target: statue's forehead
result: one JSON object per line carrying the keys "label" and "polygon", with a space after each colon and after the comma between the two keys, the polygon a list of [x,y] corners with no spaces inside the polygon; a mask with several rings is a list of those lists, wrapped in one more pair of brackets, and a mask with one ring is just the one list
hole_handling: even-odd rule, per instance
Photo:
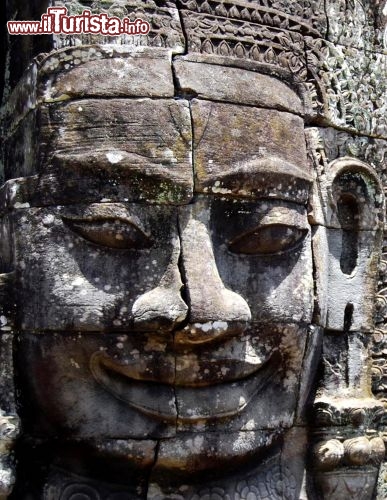
{"label": "statue's forehead", "polygon": [[[56,73],[45,63],[40,71],[37,99],[39,103],[37,117],[38,154],[26,177],[19,180],[14,203],[28,203],[33,206],[106,201],[188,204],[197,192],[251,198],[278,198],[303,203],[307,200],[312,177],[307,160],[301,100],[294,90],[276,78],[240,68],[206,64],[181,58],[174,62],[175,75],[185,97],[175,98],[167,85],[159,96],[140,71],[132,71],[131,78],[134,82],[123,97],[121,86],[117,96],[106,94],[107,82],[117,77],[115,72],[107,74],[103,84],[97,79],[95,85],[86,89],[84,84],[95,72],[97,62],[93,60],[72,69],[56,68]],[[163,75],[168,74],[167,61],[158,56],[154,65],[163,67]],[[138,60],[133,56],[132,65]]]}
{"label": "statue's forehead", "polygon": [[312,179],[309,165],[307,161],[303,119],[294,114],[271,109],[206,101],[192,101],[191,106],[194,136],[193,146],[195,190],[199,192],[208,192],[250,197],[276,197],[303,202],[307,199],[309,185]]}

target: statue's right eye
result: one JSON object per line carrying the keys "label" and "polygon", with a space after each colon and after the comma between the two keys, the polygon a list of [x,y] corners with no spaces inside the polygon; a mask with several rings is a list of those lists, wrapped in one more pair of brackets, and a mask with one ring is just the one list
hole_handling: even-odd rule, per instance
{"label": "statue's right eye", "polygon": [[150,248],[153,243],[150,237],[139,228],[129,221],[120,219],[80,219],[63,217],[64,223],[74,232],[85,239],[95,244],[107,247],[119,249],[133,249],[138,250]]}

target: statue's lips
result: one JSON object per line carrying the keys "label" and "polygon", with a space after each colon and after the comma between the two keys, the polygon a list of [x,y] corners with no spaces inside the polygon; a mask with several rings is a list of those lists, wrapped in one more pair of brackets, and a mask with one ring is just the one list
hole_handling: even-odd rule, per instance
{"label": "statue's lips", "polygon": [[[105,352],[97,352],[91,358],[90,367],[94,377],[106,390],[125,403],[142,413],[164,421],[173,421],[190,422],[224,418],[234,416],[242,412],[267,382],[272,373],[272,363],[274,356],[269,356],[253,367],[248,363],[244,364],[245,371],[240,370],[244,362],[239,361],[240,369],[228,375],[220,372],[211,382],[207,378],[205,386],[194,383],[195,375],[184,384],[177,385],[173,380],[141,380],[135,366],[127,366],[116,362]],[[208,371],[215,374],[214,367],[209,367]]]}

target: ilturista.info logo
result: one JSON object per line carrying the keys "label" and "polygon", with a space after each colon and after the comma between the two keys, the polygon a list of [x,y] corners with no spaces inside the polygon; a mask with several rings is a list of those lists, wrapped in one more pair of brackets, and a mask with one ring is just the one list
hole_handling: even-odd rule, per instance
{"label": "ilturista.info logo", "polygon": [[76,34],[99,34],[111,36],[116,36],[124,34],[131,35],[145,35],[149,33],[150,29],[150,24],[146,21],[138,18],[132,21],[128,17],[120,18],[114,16],[110,17],[106,13],[98,14],[92,14],[90,10],[85,10],[79,15],[68,15],[67,7],[49,7],[46,13],[42,15],[40,21],[8,21],[7,26],[9,34],[14,35],[26,35],[59,34],[69,35]]}

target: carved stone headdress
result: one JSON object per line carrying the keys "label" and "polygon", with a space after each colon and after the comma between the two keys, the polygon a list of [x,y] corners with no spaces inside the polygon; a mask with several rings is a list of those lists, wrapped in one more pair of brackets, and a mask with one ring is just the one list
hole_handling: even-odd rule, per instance
{"label": "carved stone headdress", "polygon": [[[151,24],[149,35],[108,37],[100,35],[54,35],[45,48],[61,49],[92,44],[111,44],[123,47],[143,46],[163,48],[175,55],[179,54],[209,62],[244,67],[275,75],[301,86],[306,106],[306,116],[321,123],[375,137],[387,136],[386,81],[384,74],[386,63],[383,42],[387,18],[385,2],[378,0],[367,1],[299,0],[295,1],[277,0],[234,1],[214,0],[182,0],[161,2],[152,0],[60,1],[54,0],[53,5],[66,5],[70,14],[79,14],[87,7],[95,13],[103,12],[120,17],[142,17]],[[20,46],[12,40],[10,55],[10,78],[24,66],[12,67],[13,57],[20,59]],[[13,9],[23,13],[27,9],[14,0],[8,6],[10,19]],[[43,49],[34,38],[30,44],[37,55]],[[92,57],[89,51],[80,51],[85,59]],[[63,54],[68,64],[72,65],[70,56]]]}

